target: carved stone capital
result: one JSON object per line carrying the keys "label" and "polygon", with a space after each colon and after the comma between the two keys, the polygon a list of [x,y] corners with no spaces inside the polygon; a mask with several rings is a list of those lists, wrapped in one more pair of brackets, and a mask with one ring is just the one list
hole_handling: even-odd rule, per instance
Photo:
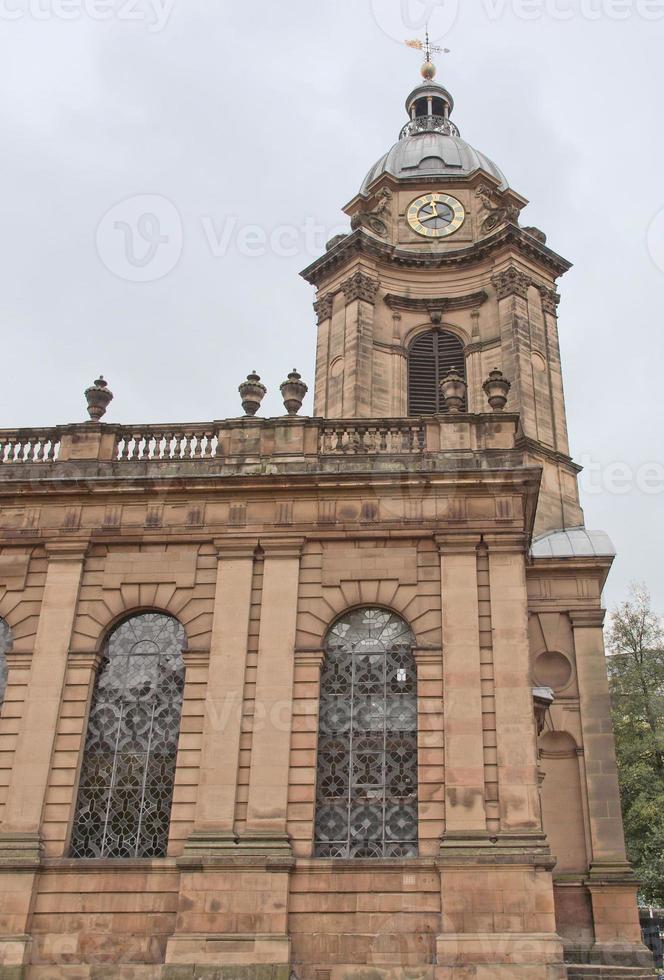
{"label": "carved stone capital", "polygon": [[345,295],[346,304],[359,300],[374,304],[379,287],[379,282],[359,270],[341,284],[341,288]]}
{"label": "carved stone capital", "polygon": [[215,539],[214,544],[217,550],[217,557],[219,561],[237,559],[253,559],[256,550],[258,546],[258,539],[249,537],[238,537],[230,536],[221,538]]}
{"label": "carved stone capital", "polygon": [[539,290],[542,300],[543,313],[557,316],[557,312],[560,301],[560,296],[555,288],[551,288],[544,286],[540,286]]}
{"label": "carved stone capital", "polygon": [[571,610],[569,614],[573,629],[588,628],[596,628],[603,629],[606,616],[606,610],[599,608],[593,608],[581,610]]}
{"label": "carved stone capital", "polygon": [[90,543],[88,539],[82,539],[64,539],[47,542],[44,545],[49,561],[68,562],[82,562],[87,555]]}
{"label": "carved stone capital", "polygon": [[314,303],[314,307],[317,317],[317,321],[319,325],[332,317],[334,298],[334,293],[329,293],[329,294],[322,296],[318,301]]}
{"label": "carved stone capital", "polygon": [[532,282],[531,278],[527,275],[514,267],[511,267],[503,272],[496,274],[492,279],[492,284],[496,290],[499,301],[514,296],[526,300],[528,295],[528,289]]}
{"label": "carved stone capital", "polygon": [[264,553],[265,558],[286,560],[300,558],[304,547],[305,539],[298,537],[263,537],[260,541],[260,546]]}

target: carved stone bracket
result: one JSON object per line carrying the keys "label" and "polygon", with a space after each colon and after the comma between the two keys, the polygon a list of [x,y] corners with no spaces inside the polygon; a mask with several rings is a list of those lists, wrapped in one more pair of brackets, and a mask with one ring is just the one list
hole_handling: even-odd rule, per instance
{"label": "carved stone bracket", "polygon": [[332,317],[334,298],[334,293],[330,293],[323,296],[313,305],[317,316],[317,321],[319,325]]}
{"label": "carved stone bracket", "polygon": [[525,300],[528,296],[528,288],[534,283],[529,276],[514,267],[510,268],[494,276],[491,281],[498,294],[498,299],[501,300],[515,296]]}
{"label": "carved stone bracket", "polygon": [[346,304],[359,300],[374,304],[379,287],[379,282],[359,270],[341,284],[341,288],[345,295]]}
{"label": "carved stone bracket", "polygon": [[543,309],[546,314],[557,316],[557,312],[560,301],[560,296],[555,288],[551,288],[544,286],[540,286],[539,291],[541,295]]}
{"label": "carved stone bracket", "polygon": [[356,230],[364,227],[380,237],[387,238],[389,230],[385,219],[391,217],[393,196],[389,188],[383,188],[378,192],[373,208],[366,204],[364,209],[355,214],[351,221],[351,229]]}
{"label": "carved stone bracket", "polygon": [[484,290],[458,297],[445,297],[415,298],[391,294],[385,296],[384,301],[389,308],[396,312],[416,312],[429,315],[432,323],[440,323],[443,315],[448,312],[472,309],[478,309],[488,300],[488,295]]}

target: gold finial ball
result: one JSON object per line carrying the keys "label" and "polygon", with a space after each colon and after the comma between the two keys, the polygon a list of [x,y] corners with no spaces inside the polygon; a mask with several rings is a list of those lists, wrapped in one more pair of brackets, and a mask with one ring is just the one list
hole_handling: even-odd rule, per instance
{"label": "gold finial ball", "polygon": [[437,71],[436,67],[431,61],[426,61],[422,66],[421,71],[422,77],[427,81],[431,81],[436,77]]}

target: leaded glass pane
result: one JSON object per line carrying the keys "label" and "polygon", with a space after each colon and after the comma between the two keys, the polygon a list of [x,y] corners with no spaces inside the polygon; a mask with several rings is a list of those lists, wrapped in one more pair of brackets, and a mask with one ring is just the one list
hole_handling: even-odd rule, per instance
{"label": "leaded glass pane", "polygon": [[417,757],[417,683],[412,631],[402,619],[382,609],[365,609],[352,612],[331,628],[326,645],[326,662],[321,682],[315,848],[317,857],[415,857],[418,852]]}
{"label": "leaded glass pane", "polygon": [[102,665],[96,681],[89,721],[71,847],[72,856],[91,858],[129,858],[166,856],[184,685],[184,666],[182,651],[185,645],[185,630],[174,618],[159,614],[142,614],[125,621],[109,636]]}
{"label": "leaded glass pane", "polygon": [[6,653],[11,647],[11,632],[7,623],[2,619],[0,619],[0,708],[1,710],[6,690],[8,672],[7,668]]}

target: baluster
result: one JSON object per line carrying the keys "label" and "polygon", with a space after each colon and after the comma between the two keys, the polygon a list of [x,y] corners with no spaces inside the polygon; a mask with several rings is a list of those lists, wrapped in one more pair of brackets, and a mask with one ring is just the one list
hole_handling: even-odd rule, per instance
{"label": "baluster", "polygon": [[141,437],[140,433],[132,432],[131,438],[133,442],[133,449],[130,457],[131,461],[136,461],[140,459],[141,441]]}
{"label": "baluster", "polygon": [[345,453],[344,442],[343,442],[345,431],[341,426],[336,429],[337,442],[336,447],[336,452]]}
{"label": "baluster", "polygon": [[206,432],[207,443],[205,449],[205,458],[210,459],[213,455],[214,445],[213,447],[214,436],[214,432],[210,430],[211,431]]}
{"label": "baluster", "polygon": [[382,426],[379,431],[379,452],[388,452],[388,438],[389,430]]}
{"label": "baluster", "polygon": [[195,458],[195,451],[197,436],[192,432],[184,432],[184,459],[190,459]]}

